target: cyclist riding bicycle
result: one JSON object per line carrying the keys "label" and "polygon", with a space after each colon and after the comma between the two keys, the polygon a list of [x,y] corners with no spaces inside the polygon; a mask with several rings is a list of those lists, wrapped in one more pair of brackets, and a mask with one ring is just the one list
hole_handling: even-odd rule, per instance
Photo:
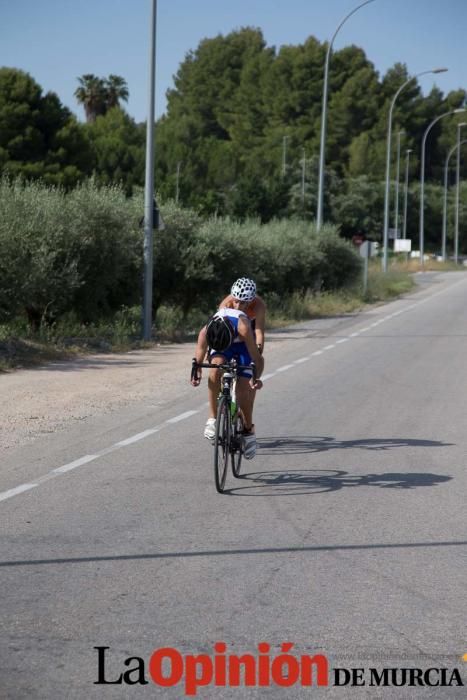
{"label": "cyclist riding bicycle", "polygon": [[[253,380],[251,370],[239,370],[236,391],[237,402],[243,414],[244,420],[243,446],[245,459],[252,459],[256,452],[256,440],[253,419],[253,402],[256,389],[261,388],[262,383],[259,379],[264,367],[264,361],[256,345],[250,322],[243,309],[248,303],[237,300],[235,309],[220,308],[209,320],[199,333],[195,356],[197,362],[202,363],[208,351],[210,362],[217,365],[235,358],[238,364],[245,365],[255,362],[257,371],[257,380]],[[208,383],[209,415],[203,435],[210,440],[214,440],[216,427],[217,398],[220,390],[221,370],[210,369]],[[201,367],[192,381],[193,386],[198,386],[201,380]]]}
{"label": "cyclist riding bicycle", "polygon": [[261,354],[263,353],[265,338],[265,327],[266,305],[264,301],[256,292],[256,285],[254,281],[248,278],[239,278],[232,286],[231,293],[224,298],[219,305],[219,308],[228,308],[235,309],[237,301],[247,302],[244,311],[250,320],[258,348]]}

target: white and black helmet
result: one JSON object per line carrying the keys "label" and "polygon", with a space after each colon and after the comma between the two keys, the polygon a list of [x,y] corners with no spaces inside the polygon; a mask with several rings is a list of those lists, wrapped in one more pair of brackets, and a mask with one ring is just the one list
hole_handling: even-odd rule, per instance
{"label": "white and black helmet", "polygon": [[235,331],[232,322],[227,318],[214,315],[209,320],[206,327],[206,336],[209,348],[218,352],[222,352],[228,349],[233,342],[235,337]]}
{"label": "white and black helmet", "polygon": [[256,296],[256,285],[254,281],[250,279],[244,277],[239,279],[232,285],[231,292],[232,296],[236,299],[240,301],[247,302],[252,301]]}

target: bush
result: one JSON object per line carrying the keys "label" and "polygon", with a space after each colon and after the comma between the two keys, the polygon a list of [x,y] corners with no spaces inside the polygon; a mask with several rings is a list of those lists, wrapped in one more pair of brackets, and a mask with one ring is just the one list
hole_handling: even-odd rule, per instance
{"label": "bush", "polygon": [[36,183],[25,185],[19,180],[12,182],[4,177],[0,182],[0,248],[2,252],[0,260],[0,321],[11,319],[21,313],[26,313],[31,324],[38,325],[43,317],[58,315],[68,309],[75,293],[83,283],[79,273],[73,232],[65,217],[65,196],[62,191]]}
{"label": "bush", "polygon": [[2,254],[0,261],[0,322],[26,312],[31,324],[38,326],[42,319],[50,321],[73,309],[81,320],[88,321],[110,313],[122,305],[135,303],[140,299],[141,247],[142,237],[134,207],[130,205],[119,187],[97,188],[92,179],[66,195],[63,190],[40,183],[24,183],[18,179],[14,181],[4,178],[0,182],[0,243]]}
{"label": "bush", "polygon": [[[141,191],[128,199],[119,186],[98,187],[92,178],[69,193],[58,188],[3,178],[0,183],[0,323],[25,314],[32,326],[39,327],[44,319],[49,324],[71,313],[78,323],[90,323],[112,317],[123,307],[133,307],[142,301],[143,232],[139,224],[143,211],[143,195]],[[303,297],[309,292],[336,289],[354,282],[361,269],[361,260],[353,247],[338,236],[334,227],[327,226],[318,234],[313,224],[298,220],[274,221],[262,225],[259,220],[251,219],[241,223],[226,218],[203,221],[195,211],[181,208],[170,200],[161,207],[166,230],[154,232],[154,310],[169,305],[179,308],[183,324],[194,308],[206,314],[223,298],[236,278],[244,276],[254,277],[261,295],[276,294],[280,298],[295,294]]]}

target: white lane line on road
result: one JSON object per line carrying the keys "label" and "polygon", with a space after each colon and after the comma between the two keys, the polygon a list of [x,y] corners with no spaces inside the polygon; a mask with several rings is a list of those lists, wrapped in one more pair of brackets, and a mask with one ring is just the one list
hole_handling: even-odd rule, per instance
{"label": "white lane line on road", "polygon": [[186,412],[167,420],[166,423],[172,424],[186,419],[198,413],[198,411],[196,410],[192,410]]}
{"label": "white lane line on road", "polygon": [[324,351],[332,349],[335,347],[335,344],[330,344],[323,348]]}
{"label": "white lane line on road", "polygon": [[262,376],[261,379],[263,382],[266,381],[271,378],[275,375],[275,372],[271,373],[269,373]]}
{"label": "white lane line on road", "polygon": [[299,364],[303,363],[307,361],[309,361],[310,357],[309,356],[307,357],[303,357],[298,359],[294,361],[294,364]]}
{"label": "white lane line on road", "polygon": [[313,357],[313,356],[317,356],[323,354],[323,351],[321,350],[319,350],[314,352],[310,355]]}
{"label": "white lane line on road", "polygon": [[349,337],[351,338],[356,337],[359,335],[360,335],[361,331],[357,332],[351,333]]}
{"label": "white lane line on road", "polygon": [[72,470],[89,462],[93,461],[99,457],[98,453],[91,455],[87,455],[72,462],[64,465],[51,471],[54,473],[64,473]]}
{"label": "white lane line on road", "polygon": [[115,442],[115,446],[126,446],[132,444],[149,436],[155,433],[161,428],[155,426],[155,428],[149,429],[123,440],[116,443]]}
{"label": "white lane line on road", "polygon": [[293,368],[294,365],[293,364],[289,364],[284,366],[283,366],[277,369],[276,372],[282,372],[287,370]]}
{"label": "white lane line on road", "polygon": [[100,457],[104,456],[119,449],[120,449],[120,445],[116,442],[115,444],[109,447],[102,449],[96,454]]}
{"label": "white lane line on road", "polygon": [[29,490],[38,486],[38,483],[27,483],[11,489],[4,492],[0,493],[0,501],[6,500],[17,495]]}
{"label": "white lane line on road", "polygon": [[349,341],[349,338],[342,338],[338,340],[337,339],[336,344],[341,344]]}

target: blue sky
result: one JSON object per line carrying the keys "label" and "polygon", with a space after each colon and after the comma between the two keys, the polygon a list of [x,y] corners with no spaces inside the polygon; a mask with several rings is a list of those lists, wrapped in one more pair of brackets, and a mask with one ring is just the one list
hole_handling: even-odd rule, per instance
{"label": "blue sky", "polygon": [[[88,72],[104,77],[112,73],[123,76],[128,83],[130,94],[127,110],[138,121],[145,121],[147,112],[149,36],[151,0],[0,0],[0,65],[20,68],[30,73],[45,91],[53,91],[82,121],[85,115],[72,96],[77,86],[77,77]],[[261,27],[268,46],[303,43],[311,34],[321,41],[330,39],[341,20],[364,0],[158,0],[156,91],[156,115],[165,111],[165,91],[173,85],[173,77],[189,49],[195,49],[202,38],[223,34],[243,26]],[[453,89],[467,87],[466,33],[467,25],[467,0],[374,0],[351,16],[337,35],[334,45],[336,50],[352,43],[362,47],[381,75],[396,62],[405,63],[412,74],[440,66],[449,67],[448,73],[420,78],[420,84],[425,94],[435,83],[445,94]]]}

